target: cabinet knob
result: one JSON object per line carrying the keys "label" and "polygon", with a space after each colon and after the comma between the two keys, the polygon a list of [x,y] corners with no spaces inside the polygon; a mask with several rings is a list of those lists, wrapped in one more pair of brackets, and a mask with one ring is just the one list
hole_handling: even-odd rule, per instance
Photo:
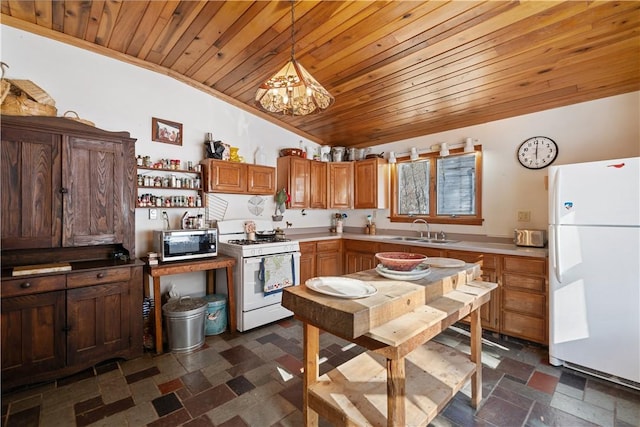
{"label": "cabinet knob", "polygon": [[21,288],[26,289],[31,287],[31,283],[29,282],[25,282],[20,285]]}
{"label": "cabinet knob", "polygon": [[105,274],[103,273],[98,273],[97,275],[97,279],[98,278],[100,279],[105,277]]}
{"label": "cabinet knob", "polygon": [[68,192],[68,189],[63,187],[64,188],[60,188],[60,193],[65,194],[69,193]]}

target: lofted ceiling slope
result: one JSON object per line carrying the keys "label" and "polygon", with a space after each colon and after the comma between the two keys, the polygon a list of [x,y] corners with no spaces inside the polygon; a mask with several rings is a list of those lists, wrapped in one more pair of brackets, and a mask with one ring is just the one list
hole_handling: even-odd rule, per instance
{"label": "lofted ceiling slope", "polygon": [[259,111],[253,101],[258,86],[288,61],[291,48],[290,1],[46,1],[1,1],[2,23],[87,49],[160,72],[180,80],[322,144],[352,147],[365,147],[458,128],[605,97],[640,90],[640,1],[295,1],[295,50],[298,61],[335,97],[335,104],[323,113],[301,117],[275,116]]}

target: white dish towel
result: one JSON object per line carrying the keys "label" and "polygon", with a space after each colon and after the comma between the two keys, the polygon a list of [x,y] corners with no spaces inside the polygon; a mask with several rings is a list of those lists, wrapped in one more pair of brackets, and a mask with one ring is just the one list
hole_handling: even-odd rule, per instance
{"label": "white dish towel", "polygon": [[294,262],[293,254],[284,254],[265,257],[262,259],[260,269],[259,278],[263,283],[264,294],[267,295],[282,291],[286,287],[291,286],[295,283]]}

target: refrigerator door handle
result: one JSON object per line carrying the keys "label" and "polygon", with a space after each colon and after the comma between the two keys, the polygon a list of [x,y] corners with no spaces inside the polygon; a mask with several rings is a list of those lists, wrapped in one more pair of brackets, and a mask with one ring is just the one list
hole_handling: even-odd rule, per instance
{"label": "refrigerator door handle", "polygon": [[553,269],[556,279],[557,283],[562,283],[562,271],[560,261],[561,263],[559,247],[560,240],[558,231],[556,229],[557,226],[552,226],[549,231],[551,235],[550,238],[552,242],[552,251],[553,251],[552,255]]}
{"label": "refrigerator door handle", "polygon": [[552,195],[551,199],[552,203],[551,210],[552,218],[549,219],[553,222],[551,223],[557,226],[560,224],[560,209],[559,211],[560,203],[560,190],[559,192],[561,177],[561,170],[555,170],[555,175],[553,178]]}

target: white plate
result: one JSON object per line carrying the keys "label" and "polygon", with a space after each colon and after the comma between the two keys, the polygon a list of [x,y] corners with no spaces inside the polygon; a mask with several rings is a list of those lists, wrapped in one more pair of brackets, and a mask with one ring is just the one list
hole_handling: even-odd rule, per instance
{"label": "white plate", "polygon": [[327,295],[343,298],[352,299],[368,297],[377,293],[377,289],[373,286],[361,280],[343,277],[326,276],[324,277],[316,277],[306,280],[305,285],[309,288],[317,292]]}
{"label": "white plate", "polygon": [[376,269],[392,274],[397,275],[409,276],[413,276],[422,272],[429,269],[429,265],[425,263],[422,263],[412,270],[407,271],[403,271],[393,270],[385,267],[381,264],[377,265]]}
{"label": "white plate", "polygon": [[394,280],[403,280],[407,281],[418,280],[423,278],[430,274],[431,270],[426,266],[422,265],[418,268],[408,272],[404,271],[398,271],[390,270],[386,268],[379,264],[376,268],[377,273],[386,278]]}
{"label": "white plate", "polygon": [[450,258],[428,257],[426,261],[425,261],[429,266],[434,267],[450,268],[457,267],[461,267],[465,265],[465,262],[462,260]]}

